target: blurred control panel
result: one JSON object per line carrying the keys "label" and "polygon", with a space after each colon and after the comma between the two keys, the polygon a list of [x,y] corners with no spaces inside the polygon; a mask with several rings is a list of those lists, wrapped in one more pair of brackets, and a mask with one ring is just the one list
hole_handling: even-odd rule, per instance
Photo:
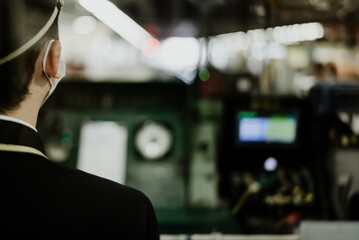
{"label": "blurred control panel", "polygon": [[56,92],[42,110],[40,116],[39,130],[44,140],[46,151],[51,160],[95,174],[136,188],[144,192],[152,201],[155,207],[182,207],[185,203],[185,161],[188,151],[185,145],[188,137],[185,126],[188,116],[186,105],[187,97],[187,90],[183,84],[163,84],[159,83],[141,84],[127,84],[76,82],[64,82],[58,88]]}

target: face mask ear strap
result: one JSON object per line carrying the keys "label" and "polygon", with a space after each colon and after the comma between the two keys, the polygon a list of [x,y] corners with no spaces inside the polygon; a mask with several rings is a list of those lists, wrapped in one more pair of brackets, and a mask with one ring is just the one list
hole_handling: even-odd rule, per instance
{"label": "face mask ear strap", "polygon": [[63,6],[65,1],[61,0],[57,0],[57,3],[55,8],[49,20],[37,34],[27,42],[19,48],[8,55],[2,58],[0,58],[0,65],[2,65],[8,62],[22,54],[29,49],[37,42],[41,39],[50,28],[55,20],[59,12]]}
{"label": "face mask ear strap", "polygon": [[[55,40],[51,40],[48,45],[47,47],[44,55],[42,67],[43,67],[43,71],[47,78],[50,79],[50,78],[47,73],[46,70],[46,63],[50,49],[52,44]],[[52,82],[50,80],[50,82],[52,86]]]}

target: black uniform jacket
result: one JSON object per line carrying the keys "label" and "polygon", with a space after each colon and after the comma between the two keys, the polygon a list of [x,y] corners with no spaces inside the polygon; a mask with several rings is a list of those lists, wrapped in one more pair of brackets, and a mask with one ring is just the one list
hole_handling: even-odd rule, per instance
{"label": "black uniform jacket", "polygon": [[[0,150],[0,239],[96,239],[155,240],[159,239],[158,227],[153,208],[148,198],[140,192],[131,188],[83,172],[58,165],[35,153],[16,152],[16,150]],[[34,130],[18,123],[0,120],[0,145],[5,146],[4,144],[19,145],[31,147],[44,153],[43,145],[39,136]]]}

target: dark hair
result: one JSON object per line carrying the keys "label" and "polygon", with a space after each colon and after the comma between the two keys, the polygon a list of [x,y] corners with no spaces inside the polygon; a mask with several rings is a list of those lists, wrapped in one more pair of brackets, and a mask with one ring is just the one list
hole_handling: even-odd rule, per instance
{"label": "dark hair", "polygon": [[[0,59],[6,56],[20,47],[35,35],[46,23],[49,19],[56,5],[56,0],[0,0]],[[24,53],[8,62],[0,65],[0,113],[4,113],[10,110],[16,109],[29,92],[28,88],[34,72],[34,68],[36,60],[45,44],[51,39],[58,39],[58,15],[50,28],[45,34],[37,43]]]}

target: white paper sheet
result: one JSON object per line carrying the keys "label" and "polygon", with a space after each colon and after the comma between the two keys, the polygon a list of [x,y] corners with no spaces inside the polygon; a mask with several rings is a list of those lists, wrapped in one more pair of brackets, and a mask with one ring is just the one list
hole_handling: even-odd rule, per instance
{"label": "white paper sheet", "polygon": [[81,129],[78,163],[78,169],[120,183],[124,184],[126,177],[127,142],[128,138],[128,132],[126,127],[122,126],[115,122],[107,121],[97,121],[93,122],[88,122],[84,123]]}

